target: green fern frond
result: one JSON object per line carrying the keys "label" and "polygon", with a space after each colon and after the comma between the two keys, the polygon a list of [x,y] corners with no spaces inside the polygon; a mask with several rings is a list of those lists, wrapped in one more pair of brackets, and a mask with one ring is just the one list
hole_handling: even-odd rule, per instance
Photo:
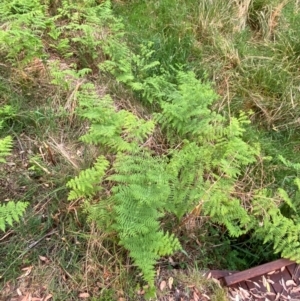
{"label": "green fern frond", "polygon": [[160,229],[159,219],[164,215],[164,211],[167,207],[169,195],[171,191],[169,185],[170,176],[166,172],[166,162],[160,158],[153,157],[147,152],[129,154],[119,154],[115,162],[114,167],[115,174],[107,178],[111,181],[115,182],[115,186],[112,190],[113,194],[111,199],[114,204],[115,220],[113,227],[119,234],[121,244],[128,250],[136,265],[142,270],[145,280],[151,285],[153,285],[154,273],[154,265],[156,261],[160,256],[172,253],[180,248],[180,244],[174,236],[163,233]]}
{"label": "green fern frond", "polygon": [[288,160],[281,155],[278,156],[278,157],[281,162],[286,166],[296,170],[300,170],[300,163],[294,163]]}
{"label": "green fern frond", "polygon": [[256,193],[253,203],[254,207],[253,214],[261,222],[254,228],[255,234],[258,238],[263,239],[264,243],[269,242],[273,243],[275,253],[281,253],[282,257],[300,262],[300,257],[299,253],[300,247],[300,239],[299,235],[300,231],[299,217],[292,218],[283,216],[280,209],[274,201],[274,200],[278,201],[278,197],[283,198],[285,202],[292,204],[292,200],[286,200],[289,198],[281,189],[277,195],[271,199],[267,190]]}
{"label": "green fern frond", "polygon": [[92,168],[81,171],[79,175],[73,179],[72,179],[65,185],[72,190],[69,192],[68,200],[73,200],[79,198],[89,198],[95,195],[98,191],[102,190],[100,185],[102,180],[109,165],[109,162],[102,156],[100,156]]}
{"label": "green fern frond", "polygon": [[4,232],[6,228],[6,224],[10,225],[11,227],[13,224],[13,222],[19,222],[20,218],[24,213],[28,205],[28,203],[24,202],[17,202],[9,201],[8,203],[4,204],[0,204],[0,229]]}
{"label": "green fern frond", "polygon": [[103,98],[99,100],[94,90],[89,87],[89,96],[86,97],[86,93],[81,93],[78,97],[80,100],[81,108],[78,113],[83,117],[89,119],[92,123],[88,133],[80,138],[81,140],[88,143],[98,144],[106,146],[118,152],[123,151],[135,151],[140,143],[154,130],[154,122],[150,120],[146,121],[138,118],[130,112],[124,110],[116,111],[111,98],[108,94]]}
{"label": "green fern frond", "polygon": [[[284,201],[289,207],[290,208],[296,213],[297,213],[297,209],[296,209],[295,205],[291,199],[288,195],[288,194],[284,189],[280,188],[278,190],[278,194]],[[297,184],[297,180],[298,180],[300,179],[296,179],[295,181]]]}
{"label": "green fern frond", "polygon": [[172,235],[166,234],[161,231],[156,232],[149,232],[142,235],[139,235],[121,238],[121,243],[124,247],[130,251],[130,255],[133,259],[135,264],[142,270],[144,280],[152,287],[154,286],[154,282],[155,272],[154,266],[157,260],[162,256],[169,255],[173,253],[177,250],[181,249],[180,245],[177,238]]}
{"label": "green fern frond", "polygon": [[203,197],[204,199],[203,209],[205,213],[211,216],[212,220],[217,223],[226,225],[229,232],[232,237],[237,237],[249,231],[249,229],[251,222],[251,216],[247,213],[246,209],[241,206],[241,202],[238,198],[233,198],[230,194],[233,185],[232,182],[225,179],[221,179],[214,184],[207,183],[207,188],[206,192]]}
{"label": "green fern frond", "polygon": [[[5,105],[0,107],[0,115],[1,121],[6,121],[4,120],[9,119],[15,116],[16,115],[16,111],[14,107],[7,105]],[[0,129],[1,127],[1,122],[0,124]]]}
{"label": "green fern frond", "polygon": [[203,84],[197,80],[192,72],[185,73],[180,71],[177,76],[178,84],[178,89],[169,95],[167,102],[161,102],[162,113],[157,114],[157,120],[161,123],[162,127],[168,129],[172,128],[173,131],[178,133],[182,137],[188,137],[190,138],[195,137],[203,139],[203,138],[207,137],[207,132],[211,133],[213,128],[211,126],[214,117],[221,120],[221,116],[211,114],[211,110],[209,108],[213,101],[217,99],[217,96],[211,88],[207,84]]}
{"label": "green fern frond", "polygon": [[7,136],[7,137],[0,139],[0,163],[4,163],[6,162],[5,157],[6,157],[11,153],[12,145],[12,140],[11,136]]}

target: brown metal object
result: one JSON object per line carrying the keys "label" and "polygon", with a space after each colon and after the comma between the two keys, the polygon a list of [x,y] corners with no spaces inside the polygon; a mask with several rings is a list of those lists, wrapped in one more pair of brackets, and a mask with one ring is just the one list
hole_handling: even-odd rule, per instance
{"label": "brown metal object", "polygon": [[292,261],[287,259],[281,259],[243,271],[238,272],[226,271],[209,271],[206,275],[210,277],[217,278],[223,285],[228,287],[229,296],[230,300],[248,301],[253,300],[258,301],[263,300],[276,301],[287,300],[300,301],[300,265],[299,265]]}
{"label": "brown metal object", "polygon": [[268,263],[243,271],[224,277],[224,281],[226,285],[226,286],[230,286],[239,282],[253,278],[258,276],[262,276],[263,275],[281,268],[294,263],[294,262],[287,259],[280,259],[275,261]]}

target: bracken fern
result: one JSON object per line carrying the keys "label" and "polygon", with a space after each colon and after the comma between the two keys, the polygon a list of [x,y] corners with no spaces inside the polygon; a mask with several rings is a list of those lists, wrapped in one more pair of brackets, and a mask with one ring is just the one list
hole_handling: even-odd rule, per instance
{"label": "bracken fern", "polygon": [[[0,230],[5,231],[6,227],[6,224],[12,226],[14,221],[19,222],[20,217],[23,215],[25,210],[29,203],[23,202],[17,202],[9,201],[6,203],[2,203],[0,200]],[[11,154],[12,149],[13,145],[11,136],[6,136],[0,140],[0,164],[6,164],[6,157]],[[11,117],[14,111],[9,106],[5,106],[7,107],[0,108],[0,115],[3,119],[0,123],[0,131],[2,128],[4,119]]]}
{"label": "bracken fern", "polygon": [[[159,68],[160,63],[152,58],[153,52],[151,43],[141,47],[141,54],[134,54],[124,42],[118,37],[105,45],[104,50],[109,59],[98,67],[103,71],[110,72],[117,80],[133,90],[142,102],[153,107],[155,111],[152,120],[144,120],[125,110],[116,110],[110,96],[99,99],[93,89],[87,93],[82,90],[78,114],[91,122],[89,132],[82,137],[83,141],[100,146],[103,153],[109,155],[111,163],[105,176],[102,169],[98,184],[108,181],[111,190],[105,194],[97,194],[90,191],[79,195],[88,200],[86,204],[90,219],[96,221],[101,228],[111,233],[117,233],[119,242],[128,250],[135,263],[142,271],[145,280],[153,287],[155,271],[154,264],[159,257],[180,250],[180,242],[173,234],[169,234],[161,228],[161,221],[168,214],[174,214],[180,221],[186,215],[201,205],[205,214],[210,216],[212,221],[226,226],[231,236],[236,237],[246,233],[253,233],[258,239],[273,243],[275,252],[281,252],[283,256],[299,261],[298,215],[286,217],[280,209],[283,202],[293,209],[292,201],[286,192],[282,189],[275,193],[261,188],[256,191],[249,200],[245,201],[236,192],[236,187],[248,166],[255,164],[261,154],[259,145],[248,142],[244,136],[249,120],[242,111],[238,116],[225,116],[212,110],[212,105],[218,97],[209,84],[198,80],[193,72],[186,72],[179,68],[172,68],[172,73]],[[162,155],[153,154],[143,143],[153,132],[154,126],[160,127],[165,135],[169,149]],[[98,189],[97,179],[92,177],[95,189],[95,193]],[[69,187],[76,190],[76,185],[69,183]],[[159,70],[159,74],[154,74],[152,70]],[[95,195],[93,202],[88,199]],[[77,196],[71,191],[72,198]]]}

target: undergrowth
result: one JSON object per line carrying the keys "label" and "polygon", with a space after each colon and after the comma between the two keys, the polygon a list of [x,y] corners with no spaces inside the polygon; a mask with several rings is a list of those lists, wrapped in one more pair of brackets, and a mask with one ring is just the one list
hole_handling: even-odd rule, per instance
{"label": "undergrowth", "polygon": [[[25,213],[23,207],[12,215],[6,209],[6,224],[0,223],[0,228],[7,231],[1,239],[1,257],[8,255],[7,264],[0,264],[0,275],[5,282],[5,290],[11,293],[12,282],[17,285],[21,267],[34,267],[32,274],[33,284],[37,285],[39,277],[48,285],[42,298],[51,293],[54,300],[78,299],[81,294],[87,294],[97,300],[138,300],[155,293],[159,271],[164,262],[177,260],[180,267],[189,267],[195,263],[202,268],[243,268],[275,258],[276,254],[299,261],[299,150],[298,146],[299,102],[299,4],[292,1],[263,0],[257,1],[147,1],[96,1],[90,0],[64,1],[25,1],[13,0],[0,3],[0,63],[1,117],[3,121],[0,146],[2,203],[9,199],[30,202]],[[193,282],[200,287],[204,282],[195,276]],[[19,225],[11,223],[23,215]],[[223,297],[223,293],[215,290],[216,296]],[[7,203],[7,209],[15,203]],[[257,250],[265,255],[257,256]]]}
{"label": "undergrowth", "polygon": [[[21,217],[23,216],[25,210],[28,205],[28,202],[23,202],[19,201],[15,202],[10,199],[3,199],[0,205],[0,230],[5,232],[7,225],[13,226],[13,222],[19,222]],[[0,161],[2,173],[4,169],[3,166],[7,163],[6,158],[11,154],[12,148],[12,138],[9,134],[9,136],[1,137],[0,140]],[[4,124],[6,120],[12,118],[14,115],[14,109],[7,105],[0,109],[0,114],[1,118],[0,123],[0,130],[3,131]]]}

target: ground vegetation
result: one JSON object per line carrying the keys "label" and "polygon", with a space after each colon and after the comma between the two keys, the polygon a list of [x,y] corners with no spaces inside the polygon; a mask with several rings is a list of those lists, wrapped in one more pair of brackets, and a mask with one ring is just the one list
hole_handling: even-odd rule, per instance
{"label": "ground vegetation", "polygon": [[1,197],[0,202],[0,296],[5,300],[119,300],[226,300],[226,292],[218,284],[201,276],[208,269],[244,269],[281,256],[299,261],[299,188],[299,152],[300,84],[299,61],[300,7],[298,1],[259,0],[231,1],[170,1],[22,0],[4,1],[0,5],[0,172]]}

